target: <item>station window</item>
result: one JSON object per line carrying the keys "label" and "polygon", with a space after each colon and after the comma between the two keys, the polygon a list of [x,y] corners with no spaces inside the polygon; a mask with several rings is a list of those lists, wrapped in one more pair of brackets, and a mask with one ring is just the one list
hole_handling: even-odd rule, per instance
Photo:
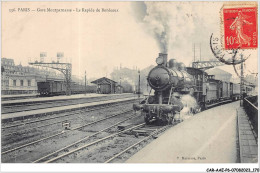
{"label": "station window", "polygon": [[20,82],[21,85],[19,86],[23,86],[24,85],[24,81],[22,79]]}
{"label": "station window", "polygon": [[28,80],[28,86],[31,86],[31,80]]}
{"label": "station window", "polygon": [[16,80],[13,80],[13,86],[16,86]]}

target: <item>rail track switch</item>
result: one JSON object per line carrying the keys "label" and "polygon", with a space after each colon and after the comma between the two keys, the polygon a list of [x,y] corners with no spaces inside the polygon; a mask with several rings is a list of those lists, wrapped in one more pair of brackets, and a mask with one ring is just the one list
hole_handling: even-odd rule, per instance
{"label": "rail track switch", "polygon": [[62,123],[62,128],[63,126],[65,130],[69,130],[71,126],[71,123],[69,121],[65,121],[63,122]]}

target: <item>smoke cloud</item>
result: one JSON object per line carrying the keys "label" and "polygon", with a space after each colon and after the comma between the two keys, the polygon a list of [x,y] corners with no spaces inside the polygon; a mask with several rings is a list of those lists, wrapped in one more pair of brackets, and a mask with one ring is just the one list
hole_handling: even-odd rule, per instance
{"label": "smoke cloud", "polygon": [[[211,52],[209,45],[209,39],[211,34],[217,32],[220,25],[219,22],[219,17],[214,18],[219,15],[219,11],[214,10],[217,8],[221,8],[220,4],[216,4],[212,3],[209,7],[208,2],[197,3],[185,2],[137,2],[133,4],[134,8],[134,15],[136,20],[142,27],[146,33],[147,33],[155,39],[161,52],[168,53],[168,58],[173,58],[180,62],[182,62],[186,65],[190,65],[190,64],[193,59],[193,45],[196,44],[196,48],[201,45],[202,58],[206,59],[214,58]],[[195,56],[199,58],[198,53],[199,55],[198,49]]]}
{"label": "smoke cloud", "polygon": [[155,2],[136,2],[134,5],[136,10],[137,9],[142,12],[135,16],[143,23],[143,26],[155,39],[156,40],[161,52],[163,53],[167,53],[168,52],[169,42],[170,28],[169,24],[170,14],[167,9],[166,11],[165,8],[165,3]]}
{"label": "smoke cloud", "polygon": [[170,13],[164,8],[166,4],[162,3],[154,2],[145,2],[147,8],[146,13],[147,11],[147,14],[144,19],[144,22],[147,24],[149,32],[152,33],[158,44],[161,52],[166,53],[168,52],[169,40],[169,36],[170,32],[169,27],[169,23]]}

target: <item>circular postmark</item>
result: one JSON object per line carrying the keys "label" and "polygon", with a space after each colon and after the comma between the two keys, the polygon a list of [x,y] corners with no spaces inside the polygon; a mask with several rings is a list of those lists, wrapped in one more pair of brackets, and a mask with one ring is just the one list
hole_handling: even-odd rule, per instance
{"label": "circular postmark", "polygon": [[237,76],[240,77],[241,77],[238,71],[237,66],[240,64],[245,62],[250,56],[250,54],[246,53],[245,53],[243,49],[230,49],[226,50],[222,48],[221,39],[218,37],[213,35],[213,32],[210,38],[210,46],[211,50],[215,57],[217,59],[221,62],[227,65],[233,65],[234,70]]}
{"label": "circular postmark", "polygon": [[212,52],[217,59],[221,62],[227,65],[236,65],[246,61],[249,57],[251,55],[247,56],[244,56],[243,54],[243,50],[241,49],[236,49],[224,50],[221,46],[221,41],[219,37],[213,35],[213,32],[210,38],[210,47]]}

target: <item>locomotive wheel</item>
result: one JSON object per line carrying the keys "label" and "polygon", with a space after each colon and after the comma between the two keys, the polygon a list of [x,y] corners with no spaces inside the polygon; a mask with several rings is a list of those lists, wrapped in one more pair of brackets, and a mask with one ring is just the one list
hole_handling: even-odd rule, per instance
{"label": "locomotive wheel", "polygon": [[163,126],[168,124],[167,121],[161,119],[157,119],[159,120],[156,120],[156,125]]}
{"label": "locomotive wheel", "polygon": [[169,125],[173,124],[173,117],[171,117],[170,119],[169,117],[167,124]]}
{"label": "locomotive wheel", "polygon": [[170,123],[171,125],[173,121],[173,117],[172,113],[168,113],[166,117],[166,124],[170,125]]}
{"label": "locomotive wheel", "polygon": [[144,117],[144,120],[147,125],[150,125],[151,123],[148,117]]}
{"label": "locomotive wheel", "polygon": [[206,103],[202,104],[201,105],[201,110],[203,111],[207,109],[207,107]]}
{"label": "locomotive wheel", "polygon": [[149,115],[146,113],[144,113],[144,120],[147,125],[150,125],[151,124],[150,120],[151,120]]}

